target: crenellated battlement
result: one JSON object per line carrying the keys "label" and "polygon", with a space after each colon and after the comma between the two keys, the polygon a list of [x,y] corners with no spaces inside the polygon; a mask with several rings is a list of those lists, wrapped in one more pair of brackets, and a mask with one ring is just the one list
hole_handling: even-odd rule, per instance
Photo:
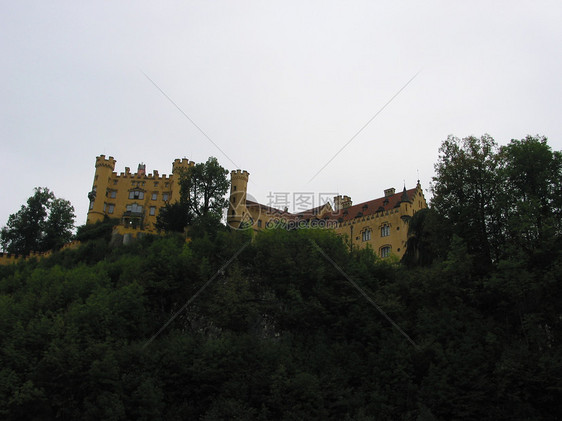
{"label": "crenellated battlement", "polygon": [[14,264],[24,257],[24,256],[19,255],[15,254],[7,253],[0,252],[0,265],[5,265]]}
{"label": "crenellated battlement", "polygon": [[0,265],[5,265],[17,263],[21,260],[26,260],[32,258],[39,258],[49,257],[54,252],[51,250],[43,252],[36,252],[32,251],[27,255],[21,255],[8,253],[4,253],[0,252]]}
{"label": "crenellated battlement", "polygon": [[[119,173],[114,171],[115,169],[116,160],[111,155],[107,158],[103,154],[95,158],[97,159],[95,165],[96,169],[100,168],[107,168],[112,169],[111,178],[116,179],[120,178],[127,179],[144,179],[158,181],[167,181],[171,179],[173,174],[166,174],[160,175],[159,170],[153,170],[153,172],[149,174],[142,171],[133,174],[130,167],[125,167],[125,171]],[[175,159],[173,163],[173,171],[177,168],[187,168],[195,165],[195,163],[186,158],[181,159]]]}
{"label": "crenellated battlement", "polygon": [[[92,190],[88,193],[89,209],[86,223],[91,224],[102,220],[107,217],[119,219],[124,226],[129,225],[142,226],[144,230],[150,231],[155,225],[159,210],[164,204],[169,202],[174,203],[179,198],[179,184],[174,181],[178,178],[181,172],[195,166],[195,162],[185,158],[172,160],[172,174],[161,174],[156,170],[149,173],[144,163],[138,164],[138,169],[133,173],[130,166],[124,167],[124,172],[116,172],[114,169],[116,160],[112,157],[106,158],[104,154],[96,157],[96,170]],[[139,219],[131,219],[129,213],[134,204],[135,209],[141,208],[143,212],[134,212],[144,215]],[[131,191],[143,191],[143,194],[131,195]]]}
{"label": "crenellated battlement", "polygon": [[[0,265],[5,265],[14,264],[22,260],[26,260],[32,258],[37,258],[39,259],[51,256],[54,252],[53,250],[49,250],[44,252],[32,252],[28,255],[22,255],[7,253],[0,252]],[[81,245],[80,241],[75,240],[65,244],[60,250],[72,249],[76,249]]]}
{"label": "crenellated battlement", "polygon": [[101,167],[105,167],[109,168],[113,171],[115,167],[116,160],[111,156],[109,156],[107,160],[103,154],[97,157],[96,158],[96,162],[95,166],[96,168]]}
{"label": "crenellated battlement", "polygon": [[154,172],[150,174],[133,174],[129,172],[123,172],[119,173],[113,172],[112,174],[112,178],[117,179],[138,179],[159,181],[162,180],[166,181],[171,179],[173,175],[168,175],[166,174],[160,175],[158,171],[154,170]]}
{"label": "crenellated battlement", "polygon": [[172,167],[172,173],[173,173],[177,170],[175,169],[184,168],[188,168],[194,166],[195,166],[195,162],[191,161],[190,160],[186,158],[182,158],[181,160],[176,158],[173,162]]}
{"label": "crenellated battlement", "polygon": [[248,171],[244,170],[236,169],[238,170],[232,170],[231,173],[231,179],[243,179],[248,180],[249,176],[249,175]]}

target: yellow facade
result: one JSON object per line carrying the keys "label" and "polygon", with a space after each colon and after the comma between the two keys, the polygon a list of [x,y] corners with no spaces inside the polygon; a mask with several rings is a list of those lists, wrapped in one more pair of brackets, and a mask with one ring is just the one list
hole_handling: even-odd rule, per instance
{"label": "yellow facade", "polygon": [[428,207],[419,180],[415,188],[396,193],[394,188],[385,190],[384,196],[353,206],[350,196],[337,196],[333,198],[334,207],[330,203],[299,213],[291,213],[286,210],[275,209],[248,199],[247,188],[249,172],[238,170],[231,172],[231,182],[230,203],[226,220],[230,226],[237,229],[252,228],[257,231],[277,226],[289,229],[297,229],[301,227],[310,227],[322,229],[330,229],[346,237],[351,248],[357,247],[361,248],[369,246],[381,257],[395,256],[400,258],[404,255],[408,236],[408,226],[410,218],[418,211]]}
{"label": "yellow facade", "polygon": [[160,210],[167,203],[173,203],[180,198],[180,190],[178,180],[178,170],[186,169],[196,164],[186,158],[173,160],[171,175],[160,175],[155,169],[152,174],[147,174],[143,163],[139,165],[136,173],[131,173],[129,167],[119,174],[114,172],[116,160],[112,157],[106,158],[103,154],[96,158],[94,182],[92,188],[88,195],[90,202],[86,224],[91,224],[109,218],[117,218],[121,221],[116,231],[139,231],[151,233],[156,232],[156,219]]}
{"label": "yellow facade", "polygon": [[370,247],[381,257],[386,257],[394,255],[400,258],[404,255],[408,236],[408,227],[411,217],[418,211],[428,207],[419,181],[415,188],[410,190],[405,189],[400,193],[395,193],[394,189],[387,189],[383,197],[356,205],[343,208],[337,212],[338,218],[338,225],[335,231],[347,237],[351,247]]}
{"label": "yellow facade", "polygon": [[[278,226],[290,229],[309,227],[332,230],[346,237],[351,248],[371,247],[381,258],[393,255],[401,258],[405,252],[409,221],[415,212],[428,207],[419,183],[412,189],[396,193],[394,189],[387,189],[382,197],[355,205],[349,196],[335,196],[333,202],[299,213],[291,213],[286,209],[282,210],[261,204],[251,198],[247,191],[249,172],[235,169],[231,174],[231,186],[227,222],[229,226],[238,229],[252,228],[257,231]],[[139,232],[156,233],[156,220],[160,210],[167,203],[173,203],[180,198],[180,190],[178,179],[180,170],[196,165],[187,159],[175,159],[172,165],[172,175],[160,175],[156,170],[147,175],[144,164],[140,164],[136,173],[132,173],[128,167],[120,175],[115,172],[115,158],[101,155],[96,158],[96,168],[92,190],[89,194],[90,202],[87,224],[103,221],[106,217],[119,219],[120,223],[115,229],[116,233],[132,235]]]}

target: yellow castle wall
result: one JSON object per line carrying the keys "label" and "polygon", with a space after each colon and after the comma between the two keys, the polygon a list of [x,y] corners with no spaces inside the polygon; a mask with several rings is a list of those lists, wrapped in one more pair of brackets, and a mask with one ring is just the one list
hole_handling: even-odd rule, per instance
{"label": "yellow castle wall", "polygon": [[[127,166],[124,173],[117,174],[114,170],[116,161],[112,156],[106,159],[104,155],[96,157],[96,168],[92,190],[96,192],[94,200],[90,202],[90,206],[87,218],[87,224],[102,221],[106,216],[110,218],[119,218],[123,227],[139,229],[148,232],[155,232],[156,220],[160,210],[167,203],[173,203],[179,199],[180,191],[178,180],[178,171],[187,169],[195,164],[187,159],[176,159],[172,165],[172,174],[160,176],[157,170],[150,174],[144,173],[131,173]],[[128,205],[135,206],[135,210],[140,211],[133,214],[126,209]],[[129,192],[139,192],[138,196],[131,198]]]}
{"label": "yellow castle wall", "polygon": [[[400,258],[404,255],[408,236],[408,222],[415,212],[427,207],[427,204],[420,186],[417,190],[412,203],[404,202],[400,203],[400,206],[386,211],[376,212],[375,214],[351,219],[351,220],[339,223],[335,231],[339,234],[346,236],[351,247],[356,247],[363,248],[369,246],[380,256],[384,247],[390,247],[390,254]],[[389,226],[388,235],[382,236],[382,229],[385,224]],[[370,229],[370,239],[364,241],[363,232]]]}
{"label": "yellow castle wall", "polygon": [[[358,217],[342,222],[337,221],[337,215],[331,213],[331,209],[327,207],[318,215],[319,219],[328,218],[324,226],[328,229],[334,229],[336,233],[345,236],[350,246],[362,248],[370,246],[378,256],[386,257],[384,251],[399,258],[404,255],[408,236],[408,222],[415,212],[428,207],[421,187],[418,183],[414,196],[410,202],[403,202],[397,207],[366,216]],[[288,221],[292,220],[293,226],[298,225],[298,219],[293,215],[276,212],[264,206],[246,205],[247,186],[249,175],[246,171],[237,170],[231,172],[231,185],[230,202],[227,217],[227,223],[232,227],[238,228],[241,223],[247,223],[246,227],[251,226],[254,230],[259,231],[275,225],[277,221]],[[371,230],[370,238],[364,240],[363,234],[364,230]],[[383,235],[382,228],[385,224],[389,226],[388,235]],[[351,205],[351,200],[346,196],[344,208]]]}

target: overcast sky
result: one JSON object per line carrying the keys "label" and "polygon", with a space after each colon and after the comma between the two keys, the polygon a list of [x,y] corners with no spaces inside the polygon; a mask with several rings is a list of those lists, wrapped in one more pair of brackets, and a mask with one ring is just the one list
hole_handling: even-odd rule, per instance
{"label": "overcast sky", "polygon": [[[144,161],[148,172],[170,173],[173,159],[186,157],[199,163],[214,155],[227,170],[242,168],[250,172],[249,192],[264,204],[270,192],[347,193],[355,204],[381,196],[385,187],[414,187],[418,178],[428,190],[440,144],[450,133],[459,137],[489,133],[500,145],[533,133],[547,136],[552,149],[562,150],[561,83],[562,2],[467,2],[281,1],[95,2],[44,2],[2,1],[0,17],[0,80],[1,188],[0,225],[26,201],[36,186],[46,186],[75,206],[78,226],[86,222],[88,195],[93,183],[95,156],[102,154],[115,157],[119,173]],[[372,118],[370,122],[321,172],[317,172]],[[145,76],[149,77],[200,129],[193,124]]]}

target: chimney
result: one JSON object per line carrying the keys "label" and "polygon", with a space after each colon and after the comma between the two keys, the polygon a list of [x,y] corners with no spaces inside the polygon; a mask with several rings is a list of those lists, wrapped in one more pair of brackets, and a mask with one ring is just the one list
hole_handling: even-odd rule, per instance
{"label": "chimney", "polygon": [[384,192],[385,197],[387,197],[391,196],[395,194],[395,188],[387,188],[389,189],[385,189]]}

